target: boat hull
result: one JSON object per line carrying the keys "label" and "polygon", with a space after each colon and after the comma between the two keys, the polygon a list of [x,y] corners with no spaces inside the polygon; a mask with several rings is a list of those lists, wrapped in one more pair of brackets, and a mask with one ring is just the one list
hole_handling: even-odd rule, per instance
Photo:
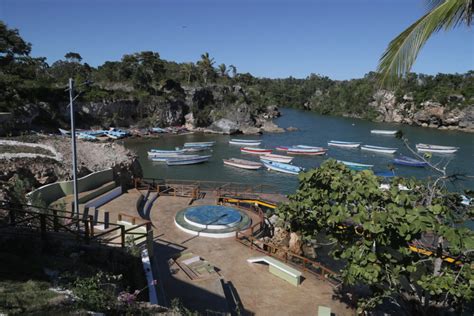
{"label": "boat hull", "polygon": [[360,171],[361,170],[367,170],[372,168],[374,166],[372,165],[363,164],[352,162],[338,160],[337,162],[341,163],[345,165],[351,169]]}
{"label": "boat hull", "polygon": [[258,146],[262,143],[260,142],[248,142],[232,141],[233,140],[229,141],[229,144],[235,145],[246,146]]}
{"label": "boat hull", "polygon": [[311,150],[293,149],[288,149],[287,152],[288,154],[293,155],[310,155],[315,156],[320,155],[324,155],[326,154],[326,150]]}
{"label": "boat hull", "polygon": [[203,156],[198,158],[184,159],[168,159],[167,158],[166,163],[168,166],[185,165],[197,164],[205,162],[209,160],[210,156]]}
{"label": "boat hull", "polygon": [[241,148],[241,152],[250,154],[263,155],[268,154],[272,152],[271,150],[260,149],[254,148],[249,148],[243,147],[245,148]]}
{"label": "boat hull", "polygon": [[251,162],[247,162],[243,160],[224,159],[223,162],[227,165],[243,169],[252,170],[257,170],[263,167],[261,163]]}
{"label": "boat hull", "polygon": [[293,159],[293,157],[289,157],[280,155],[267,154],[262,156],[264,159],[276,162],[286,163],[290,163]]}
{"label": "boat hull", "polygon": [[385,135],[389,135],[393,136],[396,135],[397,131],[395,130],[371,130],[371,133],[374,134]]}
{"label": "boat hull", "polygon": [[379,147],[373,146],[375,147],[369,146],[363,146],[362,145],[361,150],[374,152],[379,153],[388,154],[392,154],[396,153],[397,149],[395,148],[387,148]]}
{"label": "boat hull", "polygon": [[261,159],[262,162],[267,169],[276,171],[284,173],[296,175],[305,170],[302,168],[291,165],[281,163],[277,163],[267,160]]}
{"label": "boat hull", "polygon": [[328,146],[344,148],[356,148],[360,147],[361,143],[351,142],[344,142],[334,141],[330,141],[329,143],[328,141]]}

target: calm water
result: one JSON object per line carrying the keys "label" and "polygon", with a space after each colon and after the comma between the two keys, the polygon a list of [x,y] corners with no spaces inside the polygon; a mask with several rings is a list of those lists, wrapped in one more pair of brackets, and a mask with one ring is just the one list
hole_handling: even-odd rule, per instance
{"label": "calm water", "polygon": [[[224,165],[221,159],[234,157],[258,161],[257,156],[240,153],[239,146],[227,144],[231,136],[194,134],[178,136],[170,135],[152,139],[130,139],[125,141],[125,146],[136,151],[139,155],[145,177],[240,182],[255,184],[269,184],[274,186],[283,193],[293,193],[297,186],[297,177],[265,170],[250,171]],[[279,145],[294,145],[301,144],[327,147],[327,141],[331,140],[354,141],[360,141],[365,144],[399,148],[399,152],[405,155],[410,155],[409,151],[405,148],[401,140],[391,136],[382,136],[371,134],[370,129],[401,129],[413,145],[417,142],[444,145],[457,146],[461,148],[456,154],[434,156],[433,160],[451,161],[448,166],[449,171],[467,174],[474,174],[474,134],[450,131],[440,131],[432,129],[415,127],[400,124],[376,123],[357,119],[326,116],[319,115],[309,112],[292,109],[282,109],[282,116],[275,122],[282,127],[297,127],[299,131],[276,134],[267,134],[260,136],[240,136],[236,138],[263,139],[260,147],[273,148]],[[150,161],[147,157],[147,151],[154,148],[172,149],[186,142],[216,140],[210,161],[203,164],[184,166],[168,166],[164,163]],[[372,153],[355,149],[339,149],[330,147],[327,155],[322,157],[298,156],[293,160],[293,164],[307,168],[316,168],[325,160],[331,158],[375,165],[374,171],[386,171],[394,156],[390,155]],[[432,175],[428,169],[396,166],[396,176],[414,176],[420,178],[426,178]],[[474,178],[454,184],[451,188],[455,190],[474,189]]]}

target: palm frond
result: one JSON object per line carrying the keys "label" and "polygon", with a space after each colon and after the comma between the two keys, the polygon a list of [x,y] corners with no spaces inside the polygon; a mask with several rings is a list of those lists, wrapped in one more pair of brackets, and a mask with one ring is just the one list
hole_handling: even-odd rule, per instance
{"label": "palm frond", "polygon": [[442,29],[448,30],[453,28],[464,22],[469,25],[472,17],[472,10],[473,0],[446,0],[442,1],[436,0],[429,1],[433,6],[432,10],[427,13],[395,38],[392,40],[380,59],[378,67],[379,81],[384,85],[389,85],[409,72],[417,57],[419,52],[430,36]]}

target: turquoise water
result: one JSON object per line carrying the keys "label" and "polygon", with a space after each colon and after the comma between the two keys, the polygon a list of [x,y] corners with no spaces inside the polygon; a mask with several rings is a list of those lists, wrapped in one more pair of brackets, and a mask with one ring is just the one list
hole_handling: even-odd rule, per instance
{"label": "turquoise water", "polygon": [[223,206],[215,205],[202,205],[200,206],[189,207],[185,212],[184,216],[193,222],[204,225],[227,225],[239,222],[241,218],[240,212],[232,208]]}
{"label": "turquoise water", "polygon": [[[293,193],[297,186],[297,176],[262,170],[255,171],[240,169],[222,164],[222,159],[233,157],[258,161],[258,156],[240,153],[239,146],[228,144],[229,139],[237,136],[192,134],[179,136],[169,135],[151,139],[125,139],[125,146],[139,154],[145,177],[240,182],[254,184],[270,184],[283,193]],[[452,131],[441,131],[433,129],[409,126],[400,124],[376,123],[359,119],[325,116],[294,109],[282,109],[282,116],[275,121],[281,127],[297,127],[298,131],[275,134],[265,134],[261,136],[240,135],[236,138],[262,139],[261,147],[272,149],[280,145],[296,145],[301,144],[327,147],[327,140],[360,141],[365,144],[388,147],[397,147],[402,155],[410,155],[401,140],[391,136],[374,135],[370,133],[370,129],[401,129],[413,145],[420,142],[461,147],[457,154],[433,156],[433,161],[449,162],[447,169],[451,172],[463,174],[474,174],[474,134]],[[172,149],[186,142],[216,140],[210,161],[202,164],[183,166],[172,166],[148,160],[147,151],[154,148]],[[341,149],[329,147],[328,155],[322,157],[296,156],[292,163],[309,169],[317,167],[325,160],[331,158],[375,165],[374,171],[386,171],[395,155],[379,154],[353,149]],[[436,175],[428,169],[399,166],[395,166],[395,175],[411,177],[425,178]],[[474,189],[474,179],[470,178],[450,185],[452,190]]]}

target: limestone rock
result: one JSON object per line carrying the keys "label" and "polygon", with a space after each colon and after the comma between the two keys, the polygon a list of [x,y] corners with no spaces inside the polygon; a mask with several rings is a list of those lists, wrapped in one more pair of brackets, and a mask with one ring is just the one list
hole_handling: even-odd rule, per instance
{"label": "limestone rock", "polygon": [[234,134],[240,131],[238,125],[234,122],[228,119],[220,119],[212,124],[209,129],[226,134]]}

